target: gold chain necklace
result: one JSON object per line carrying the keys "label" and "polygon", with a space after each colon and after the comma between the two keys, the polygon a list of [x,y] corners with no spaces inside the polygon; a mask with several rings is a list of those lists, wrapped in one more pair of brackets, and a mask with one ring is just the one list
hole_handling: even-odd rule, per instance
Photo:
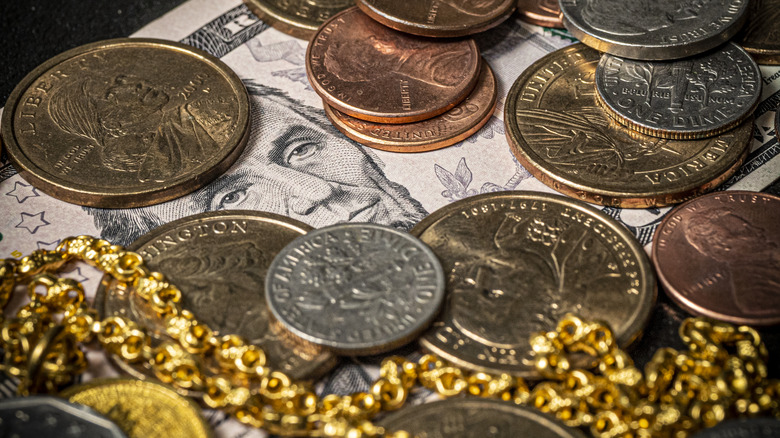
{"label": "gold chain necklace", "polygon": [[[5,309],[17,284],[26,284],[30,301],[15,317],[1,320],[0,343],[4,353],[1,370],[20,379],[19,394],[56,391],[86,369],[87,363],[79,344],[97,339],[105,351],[129,363],[147,362],[158,379],[175,387],[200,392],[205,405],[228,412],[242,422],[282,436],[409,438],[407,431],[387,431],[371,422],[379,412],[399,409],[417,385],[447,397],[466,395],[494,398],[535,407],[556,416],[570,426],[588,428],[594,437],[681,437],[734,416],[780,415],[780,381],[767,379],[767,351],[755,329],[691,318],[682,323],[679,333],[689,349],[682,353],[669,348],[659,349],[642,373],[625,352],[619,349],[611,331],[603,324],[587,322],[568,314],[555,330],[532,337],[536,369],[545,378],[530,389],[522,378],[465,371],[428,354],[415,363],[400,357],[388,357],[381,363],[380,376],[368,392],[318,397],[309,384],[294,381],[282,372],[267,368],[263,350],[234,335],[215,336],[210,328],[181,307],[181,292],[160,273],[150,271],[139,254],[88,236],[66,238],[54,251],[37,250],[25,258],[0,260],[0,306]],[[146,330],[129,319],[114,316],[101,320],[85,300],[83,287],[74,280],[51,275],[70,261],[84,261],[128,286],[155,310],[171,339],[153,348]],[[574,369],[569,359],[573,355],[590,355],[596,365],[590,370]],[[213,375],[206,372],[206,364],[217,364],[220,373]]]}

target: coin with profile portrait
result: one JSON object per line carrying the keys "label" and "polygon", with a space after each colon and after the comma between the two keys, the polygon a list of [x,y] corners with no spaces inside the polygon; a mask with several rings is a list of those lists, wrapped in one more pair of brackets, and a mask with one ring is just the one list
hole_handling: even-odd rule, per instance
{"label": "coin with profile portrait", "polygon": [[42,191],[64,201],[93,207],[126,208],[156,204],[196,190],[223,173],[239,156],[247,142],[249,122],[249,98],[245,87],[236,74],[217,58],[193,47],[169,41],[149,39],[117,39],[91,43],[65,52],[43,63],[24,78],[11,93],[3,113],[2,134],[10,159],[23,178]]}
{"label": "coin with profile portrait", "polygon": [[387,26],[400,31],[416,35],[434,37],[457,37],[475,34],[497,26],[511,15],[515,8],[515,0],[426,0],[410,2],[400,2],[396,0],[358,0],[357,5],[365,13],[373,19]]}
{"label": "coin with profile portrait", "polygon": [[656,297],[656,281],[645,251],[626,228],[605,214],[578,200],[556,195],[535,192],[507,191],[479,195],[456,201],[432,213],[410,231],[432,249],[441,262],[447,276],[445,304],[441,314],[419,341],[423,348],[463,368],[482,372],[505,373],[528,378],[538,377],[533,361],[529,339],[533,334],[554,330],[559,320],[568,313],[575,313],[586,319],[604,321],[611,327],[619,345],[626,346],[639,336],[650,315]]}
{"label": "coin with profile portrait", "polygon": [[411,35],[391,29],[371,19],[354,6],[334,16],[322,25],[309,44],[306,54],[306,70],[311,85],[327,104],[348,115],[363,120],[381,123],[409,123],[430,118],[448,111],[466,98],[476,86],[482,61],[476,43],[470,39],[444,41]]}

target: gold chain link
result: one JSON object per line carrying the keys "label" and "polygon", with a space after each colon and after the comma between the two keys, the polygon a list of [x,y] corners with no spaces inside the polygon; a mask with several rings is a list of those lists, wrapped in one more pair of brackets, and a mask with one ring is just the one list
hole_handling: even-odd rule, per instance
{"label": "gold chain link", "polygon": [[[767,351],[755,329],[691,318],[684,321],[679,333],[689,350],[681,353],[668,348],[658,350],[642,373],[624,351],[620,350],[610,330],[603,324],[587,322],[568,314],[553,332],[538,334],[531,339],[536,368],[544,379],[531,389],[521,377],[464,371],[428,354],[415,363],[400,357],[388,357],[381,363],[380,376],[368,392],[318,397],[309,384],[294,381],[284,373],[268,368],[264,351],[236,335],[215,336],[210,328],[181,306],[182,292],[160,273],[150,271],[139,254],[88,236],[67,238],[53,251],[38,250],[20,260],[10,259],[0,261],[0,304],[4,310],[17,284],[26,284],[30,302],[7,321],[0,314],[3,360],[0,369],[20,379],[19,393],[55,392],[87,368],[86,358],[79,345],[97,339],[105,350],[126,362],[147,364],[159,380],[179,388],[200,392],[205,405],[225,411],[246,424],[283,436],[410,438],[405,431],[388,432],[370,422],[380,412],[401,408],[416,385],[448,397],[467,395],[493,398],[531,406],[554,415],[570,426],[589,429],[594,437],[685,437],[693,432],[733,416],[780,415],[780,381],[767,379]],[[85,301],[83,287],[76,281],[51,275],[65,263],[77,260],[89,263],[130,288],[156,312],[171,339],[153,347],[149,333],[130,319],[114,316],[98,321],[97,314]],[[570,360],[590,357],[596,365],[588,370],[575,369]]]}

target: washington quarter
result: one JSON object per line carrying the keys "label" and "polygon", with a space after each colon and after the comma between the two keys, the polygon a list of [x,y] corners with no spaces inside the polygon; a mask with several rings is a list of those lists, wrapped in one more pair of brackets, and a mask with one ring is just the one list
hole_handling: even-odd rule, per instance
{"label": "washington quarter", "polygon": [[296,239],[280,252],[270,266],[266,280],[266,297],[273,315],[291,331],[305,340],[328,347],[340,353],[353,355],[381,353],[408,343],[427,327],[438,312],[444,297],[444,276],[440,263],[429,247],[407,233],[385,226],[370,224],[339,224],[312,231]]}

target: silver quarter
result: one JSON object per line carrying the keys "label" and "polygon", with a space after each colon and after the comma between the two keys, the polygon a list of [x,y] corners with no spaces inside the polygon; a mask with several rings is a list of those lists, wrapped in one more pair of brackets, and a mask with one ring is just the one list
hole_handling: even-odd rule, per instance
{"label": "silver quarter", "polygon": [[273,315],[289,330],[307,341],[328,347],[340,353],[353,355],[381,353],[408,343],[429,325],[438,312],[444,297],[445,282],[441,265],[431,249],[410,234],[385,226],[370,224],[339,224],[316,230],[296,239],[281,251],[273,261],[266,277],[266,298]]}
{"label": "silver quarter", "polygon": [[632,59],[655,60],[679,59],[701,53],[726,42],[740,30],[747,18],[748,0],[715,0],[693,1],[661,0],[560,0],[561,8],[564,18],[564,24],[571,34],[584,43],[600,51]]}
{"label": "silver quarter", "polygon": [[694,139],[712,136],[731,129],[752,114],[760,99],[762,82],[760,69],[751,56],[735,43],[729,43],[715,50],[702,55],[675,61],[637,61],[604,54],[596,68],[596,84],[598,100],[611,117],[630,128],[648,135],[672,139]]}
{"label": "silver quarter", "polygon": [[116,424],[87,406],[72,403],[58,397],[44,396],[34,396],[30,397],[16,398],[0,401],[0,437],[11,438],[23,438],[27,437],[44,438],[75,438],[79,437],[102,438],[126,438],[126,436]]}
{"label": "silver quarter", "polygon": [[752,418],[750,419],[739,419],[726,421],[710,428],[705,429],[695,434],[692,438],[775,438],[780,437],[780,420],[772,418]]}

